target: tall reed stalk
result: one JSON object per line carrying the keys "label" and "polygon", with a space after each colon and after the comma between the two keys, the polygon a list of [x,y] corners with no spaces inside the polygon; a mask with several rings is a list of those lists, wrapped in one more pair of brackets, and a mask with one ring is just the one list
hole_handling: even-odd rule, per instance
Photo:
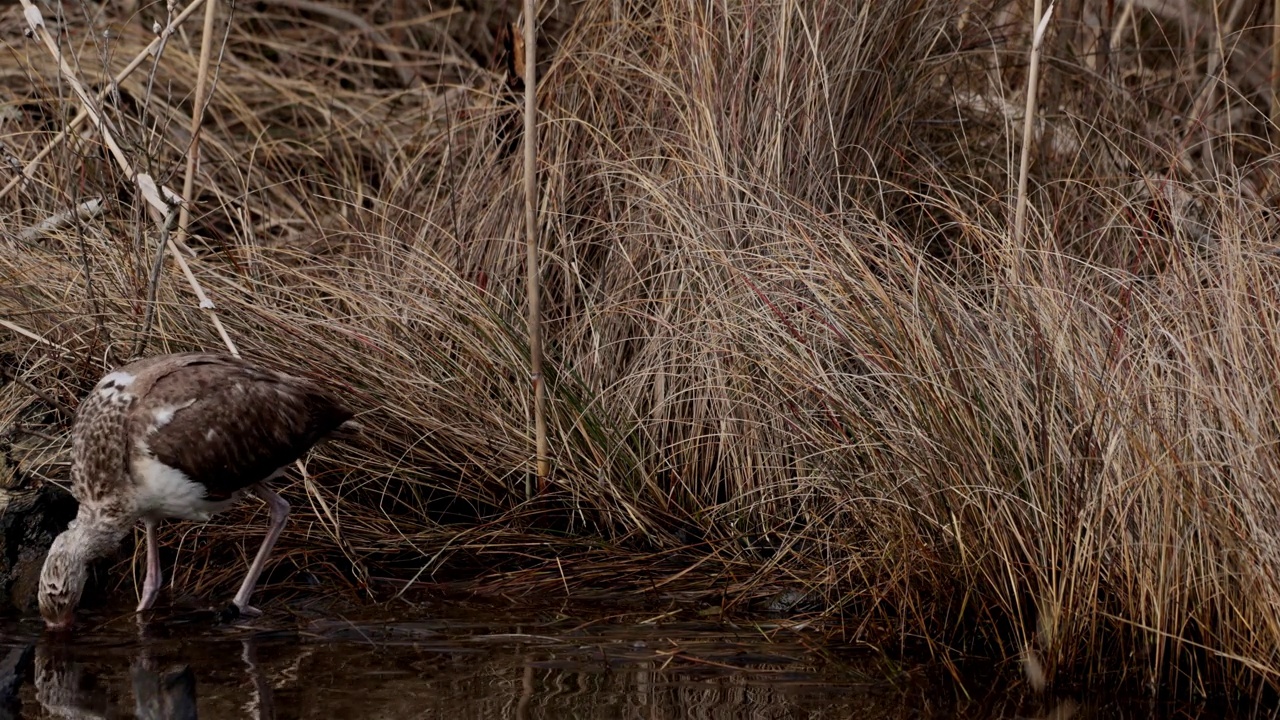
{"label": "tall reed stalk", "polygon": [[1280,148],[1280,0],[1272,0],[1272,39],[1270,105],[1271,130],[1274,148]]}
{"label": "tall reed stalk", "polygon": [[[535,472],[539,492],[545,491],[550,471],[549,451],[545,413],[545,385],[543,373],[543,348],[541,306],[541,266],[537,217],[537,188],[536,161],[537,150],[536,103],[536,32],[537,21],[535,0],[525,0],[523,33],[524,39],[524,199],[526,236],[527,316],[531,384],[535,438]],[[532,476],[526,479],[526,499],[533,498]]]}
{"label": "tall reed stalk", "polygon": [[1034,138],[1038,92],[1040,55],[1044,35],[1053,12],[1053,2],[1042,16],[1042,0],[1035,0],[1033,12],[1033,33],[1027,82],[1021,152],[1016,198],[1015,220],[1012,237],[1014,252],[1025,251],[1025,232],[1027,203],[1027,188],[1030,160],[1030,153]]}

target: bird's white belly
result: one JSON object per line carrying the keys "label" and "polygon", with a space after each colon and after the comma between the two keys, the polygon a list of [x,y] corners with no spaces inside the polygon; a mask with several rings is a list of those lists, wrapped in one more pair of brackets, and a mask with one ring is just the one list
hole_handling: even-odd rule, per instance
{"label": "bird's white belly", "polygon": [[192,480],[180,470],[164,464],[153,457],[135,457],[133,464],[133,475],[136,483],[137,493],[135,498],[138,515],[156,518],[174,518],[206,522],[211,516],[232,506],[238,501],[238,494],[227,500],[211,501],[205,498],[205,488]]}

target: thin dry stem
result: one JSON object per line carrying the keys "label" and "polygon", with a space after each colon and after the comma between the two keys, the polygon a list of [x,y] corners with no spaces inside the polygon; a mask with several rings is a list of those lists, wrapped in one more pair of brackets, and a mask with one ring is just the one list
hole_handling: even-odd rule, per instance
{"label": "thin dry stem", "polygon": [[101,134],[112,155],[126,176],[136,181],[144,197],[161,218],[175,197],[167,188],[160,188],[159,193],[149,175],[135,172],[132,164],[116,140],[113,132],[103,120],[94,102],[66,60],[55,39],[48,29],[38,8],[29,0],[20,0],[30,29],[57,61],[63,77],[81,102],[81,106]]}
{"label": "thin dry stem", "polygon": [[187,199],[180,207],[176,239],[168,241],[173,245],[171,251],[197,296],[199,307],[207,311],[210,320],[230,353],[239,357],[239,350],[219,318],[215,305],[205,292],[191,271],[186,261],[178,251],[178,247],[185,243],[190,221],[190,204],[193,197],[196,170],[199,165],[201,145],[200,141],[206,105],[214,40],[214,21],[217,15],[218,0],[206,0],[193,108],[190,123],[190,142],[187,150],[183,189],[183,197]]}
{"label": "thin dry stem", "polygon": [[[108,95],[149,57],[153,57],[184,20],[201,7],[205,0],[193,0],[183,11],[173,18],[149,44],[137,53],[129,63],[113,77],[111,83],[99,91],[95,99],[100,104]],[[66,139],[71,136],[90,115],[89,106],[82,106],[72,120],[47,144],[27,162],[23,166],[20,174],[16,176],[0,190],[0,199],[4,198],[12,189],[25,179],[33,179],[32,169],[37,166]]]}
{"label": "thin dry stem", "polygon": [[1034,30],[1031,43],[1025,107],[1015,211],[1015,219],[1012,237],[1012,242],[1015,254],[1025,252],[1025,233],[1027,202],[1027,187],[1030,164],[1030,153],[1033,142],[1033,128],[1035,124],[1038,98],[1039,64],[1043,37],[1053,11],[1053,2],[1046,13],[1041,14],[1042,0],[1034,0],[1033,23]]}
{"label": "thin dry stem", "polygon": [[1280,0],[1273,0],[1272,5],[1273,12],[1272,16],[1271,91],[1270,103],[1271,117],[1271,129],[1273,141],[1276,146],[1280,146]]}
{"label": "thin dry stem", "polygon": [[[537,220],[537,163],[536,50],[536,33],[537,21],[535,0],[524,0],[524,82],[525,86],[524,123],[524,196],[526,239],[528,326],[531,383],[535,438],[535,472],[539,492],[545,492],[550,472],[549,447],[545,414],[545,380],[543,376],[543,349],[541,303],[541,263],[539,247],[539,228]],[[526,484],[526,498],[531,499],[533,494],[531,485]]]}

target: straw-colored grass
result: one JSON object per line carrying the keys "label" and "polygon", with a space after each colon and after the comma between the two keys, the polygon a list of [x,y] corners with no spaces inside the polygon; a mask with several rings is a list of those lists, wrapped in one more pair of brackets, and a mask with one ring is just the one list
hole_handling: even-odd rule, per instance
{"label": "straw-colored grass", "polygon": [[[925,638],[941,656],[970,650],[1042,667],[1049,678],[1113,670],[1174,694],[1280,684],[1280,325],[1276,150],[1268,142],[1268,5],[1250,0],[1208,17],[1151,3],[1077,3],[1057,10],[1043,47],[1024,239],[1011,241],[1032,20],[1029,6],[914,0],[869,2],[589,0],[544,24],[538,97],[543,301],[552,486],[530,503],[523,492],[534,452],[525,330],[522,159],[505,138],[519,126],[520,99],[486,66],[491,32],[507,16],[409,3],[409,17],[391,17],[388,4],[342,3],[365,28],[287,1],[223,7],[191,208],[188,261],[243,355],[333,379],[351,392],[368,432],[361,444],[326,447],[309,461],[316,487],[289,493],[299,510],[281,543],[282,556],[321,576],[434,581],[486,569],[473,584],[515,595],[635,589],[721,603],[732,613],[787,589],[807,593],[805,608],[843,619],[850,638],[873,627]],[[158,233],[134,184],[102,150],[101,132],[86,123],[0,200],[6,234],[0,241],[0,362],[21,381],[0,387],[0,425],[62,438],[67,423],[32,388],[67,406],[139,342]],[[135,165],[173,188],[183,174],[200,49],[193,24],[107,96],[103,110]],[[22,36],[22,13],[7,8],[1,24],[0,135],[8,165],[36,158],[78,109],[47,52]],[[199,529],[175,524],[165,537],[180,559],[179,590],[227,589],[240,569],[227,546],[253,550],[265,518],[250,506]],[[150,42],[156,5],[130,15],[66,16],[59,38],[70,62],[91,91]],[[178,269],[165,265],[147,352],[223,346]],[[24,240],[17,233],[94,196],[105,199],[102,215]]]}

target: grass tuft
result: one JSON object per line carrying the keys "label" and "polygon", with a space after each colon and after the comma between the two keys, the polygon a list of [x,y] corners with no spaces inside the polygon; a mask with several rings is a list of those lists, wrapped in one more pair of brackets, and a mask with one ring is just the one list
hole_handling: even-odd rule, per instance
{"label": "grass tuft", "polygon": [[[0,363],[16,381],[0,386],[0,428],[63,444],[66,408],[146,336],[151,352],[223,347],[181,272],[168,262],[151,282],[158,237],[144,197],[102,146],[106,124],[134,167],[170,187],[186,167],[192,126],[202,134],[182,255],[243,355],[335,381],[355,398],[365,438],[322,450],[308,461],[315,487],[289,490],[300,511],[282,539],[279,565],[362,583],[453,580],[509,595],[630,588],[747,611],[798,597],[797,611],[842,618],[850,638],[886,626],[943,654],[971,651],[1034,663],[1037,682],[1110,670],[1178,694],[1280,684],[1280,483],[1280,315],[1274,146],[1267,141],[1272,76],[1249,58],[1265,57],[1272,30],[1259,10],[1209,17],[1130,2],[1112,16],[1088,3],[1059,8],[1041,49],[1039,108],[1025,99],[1033,21],[1026,3],[630,0],[588,0],[544,21],[537,92],[546,426],[555,469],[548,490],[529,503],[522,487],[533,453],[524,298],[522,159],[505,140],[522,108],[493,57],[493,33],[511,19],[497,7],[389,14],[384,5],[284,2],[220,10],[203,124],[192,125],[201,54],[188,27],[104,95],[102,85],[154,41],[152,10],[66,9],[57,40],[103,124],[84,122],[53,57],[23,38],[21,11],[0,14],[8,61],[0,70],[0,135],[7,164],[29,172],[0,198]],[[229,588],[241,569],[226,548],[254,548],[265,512],[250,505],[202,527],[171,526],[165,543],[181,560],[176,586],[196,593]],[[1026,241],[1009,233],[1011,186],[1027,141]],[[42,452],[28,469],[57,477],[57,453]],[[75,211],[97,197],[100,213]]]}

